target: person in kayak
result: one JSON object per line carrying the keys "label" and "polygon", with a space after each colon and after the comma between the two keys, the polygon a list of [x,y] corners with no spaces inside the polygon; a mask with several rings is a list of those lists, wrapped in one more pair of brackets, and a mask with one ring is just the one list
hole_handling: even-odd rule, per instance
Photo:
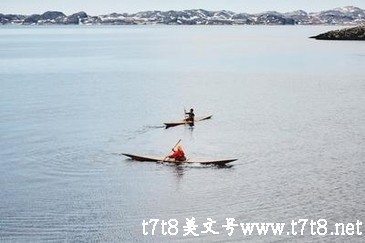
{"label": "person in kayak", "polygon": [[189,116],[185,119],[190,125],[194,125],[194,120],[195,116],[193,108],[192,109],[191,107],[190,112],[185,112],[185,115]]}
{"label": "person in kayak", "polygon": [[172,154],[167,157],[175,159],[175,161],[185,161],[186,159],[185,154],[183,150],[181,145],[178,145],[177,149],[175,150],[176,149],[171,150],[173,151],[173,154]]}

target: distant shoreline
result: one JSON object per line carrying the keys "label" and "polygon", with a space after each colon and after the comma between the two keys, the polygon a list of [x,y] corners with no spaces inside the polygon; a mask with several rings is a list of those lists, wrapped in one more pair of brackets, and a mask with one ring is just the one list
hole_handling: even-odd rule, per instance
{"label": "distant shoreline", "polygon": [[23,15],[19,14],[0,14],[0,25],[148,25],[152,24],[171,25],[358,25],[365,24],[365,10],[351,6],[318,12],[308,13],[302,10],[284,13],[273,11],[269,11],[255,14],[241,13],[237,13],[225,10],[219,11],[210,11],[202,9],[195,9],[179,11],[172,10],[170,11],[144,11],[131,14],[127,13],[113,13],[109,14],[92,16],[83,11],[69,15],[59,11],[48,11],[42,14]]}

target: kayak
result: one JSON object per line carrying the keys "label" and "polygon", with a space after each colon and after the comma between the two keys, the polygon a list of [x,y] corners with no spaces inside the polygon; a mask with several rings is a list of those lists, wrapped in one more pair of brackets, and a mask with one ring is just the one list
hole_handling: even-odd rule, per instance
{"label": "kayak", "polygon": [[[182,120],[174,122],[170,122],[164,123],[166,127],[167,128],[176,126],[181,125],[193,125],[193,124],[190,120],[190,122],[185,119]],[[197,122],[198,122],[209,119],[213,116],[211,115],[207,116],[204,116],[198,117],[194,119],[194,123]]]}
{"label": "kayak", "polygon": [[224,165],[231,162],[238,160],[236,159],[230,159],[214,160],[210,160],[202,159],[204,160],[198,159],[188,159],[184,161],[176,161],[173,159],[160,157],[150,156],[146,156],[134,155],[130,154],[122,153],[123,155],[128,157],[133,160],[139,161],[150,162],[159,162],[174,163],[178,164],[183,163],[189,163],[193,164],[194,163],[205,164]]}

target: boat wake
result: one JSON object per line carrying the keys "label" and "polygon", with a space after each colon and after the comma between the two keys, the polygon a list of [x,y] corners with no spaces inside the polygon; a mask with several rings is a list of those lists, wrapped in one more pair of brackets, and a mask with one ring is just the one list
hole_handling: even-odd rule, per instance
{"label": "boat wake", "polygon": [[140,129],[132,132],[132,134],[125,139],[128,140],[128,141],[136,139],[139,136],[147,133],[154,130],[164,128],[166,127],[163,125],[146,125],[148,126],[144,126]]}

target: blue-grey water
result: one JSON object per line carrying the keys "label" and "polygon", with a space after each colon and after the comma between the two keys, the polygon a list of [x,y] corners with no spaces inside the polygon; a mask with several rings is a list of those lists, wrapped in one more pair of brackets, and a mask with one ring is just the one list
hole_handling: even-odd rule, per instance
{"label": "blue-grey water", "polygon": [[[341,27],[317,26],[174,26],[56,27],[52,26],[34,27],[2,26],[0,33],[0,241],[33,242],[47,241],[108,242],[214,241],[219,242],[251,240],[268,242],[285,240],[302,241],[361,241],[363,236],[311,236],[309,225],[302,236],[256,236],[245,236],[237,226],[232,236],[222,227],[228,218],[235,218],[236,223],[257,222],[281,222],[289,224],[292,219],[327,219],[330,228],[333,223],[365,221],[365,43],[349,41],[317,41],[307,37]],[[180,166],[151,163],[134,162],[121,156],[122,152],[165,156],[180,137],[188,157],[239,158],[231,167],[219,168],[208,166]],[[156,227],[155,236],[142,234],[143,219],[178,220],[179,233],[175,236],[162,236],[160,226]],[[213,119],[199,123],[192,129],[187,127],[163,128],[162,123],[183,118],[183,109],[195,108],[196,115],[213,114]],[[216,221],[212,228],[220,235],[206,234],[183,236],[186,218],[195,217],[198,233],[204,230],[203,224],[210,218]]]}

